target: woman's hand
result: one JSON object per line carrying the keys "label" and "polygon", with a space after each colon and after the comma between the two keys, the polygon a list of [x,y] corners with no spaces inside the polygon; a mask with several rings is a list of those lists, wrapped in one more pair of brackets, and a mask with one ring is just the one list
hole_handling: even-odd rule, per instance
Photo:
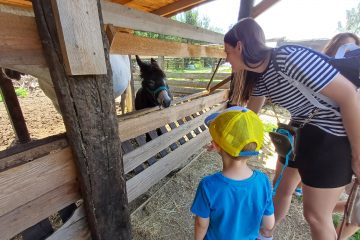
{"label": "woman's hand", "polygon": [[360,155],[355,155],[354,153],[352,160],[352,167],[354,174],[357,178],[357,180],[360,184]]}

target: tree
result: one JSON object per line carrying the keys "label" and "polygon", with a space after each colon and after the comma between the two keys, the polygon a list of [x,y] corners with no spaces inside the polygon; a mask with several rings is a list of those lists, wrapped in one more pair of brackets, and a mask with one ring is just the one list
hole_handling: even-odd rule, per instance
{"label": "tree", "polygon": [[356,34],[360,34],[360,2],[357,7],[358,8],[352,8],[351,10],[347,10],[346,13],[346,22],[345,26],[342,26],[341,22],[338,22],[338,30],[342,32],[346,32],[345,31],[354,33]]}

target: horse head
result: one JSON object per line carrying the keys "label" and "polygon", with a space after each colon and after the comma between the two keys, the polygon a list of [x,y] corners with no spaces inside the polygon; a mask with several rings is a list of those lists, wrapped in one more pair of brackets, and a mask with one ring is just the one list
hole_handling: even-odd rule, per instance
{"label": "horse head", "polygon": [[[140,68],[140,76],[142,79],[142,91],[139,90],[136,96],[135,103],[135,108],[138,110],[142,108],[149,107],[158,106],[169,107],[172,100],[172,96],[169,89],[166,79],[166,75],[159,66],[155,59],[151,58],[150,63],[143,62],[136,54],[136,59],[138,64]],[[147,105],[143,102],[144,103],[139,103],[140,94],[146,95],[148,99]],[[141,100],[145,102],[144,95]]]}

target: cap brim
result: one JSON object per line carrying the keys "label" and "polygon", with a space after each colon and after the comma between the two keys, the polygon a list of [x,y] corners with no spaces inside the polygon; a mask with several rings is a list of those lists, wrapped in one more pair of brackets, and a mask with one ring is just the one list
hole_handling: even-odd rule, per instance
{"label": "cap brim", "polygon": [[238,106],[235,106],[228,108],[220,112],[217,112],[213,113],[207,117],[206,117],[204,121],[207,126],[209,126],[214,119],[220,114],[224,112],[231,111],[237,111],[246,112],[250,109],[248,109],[244,107]]}

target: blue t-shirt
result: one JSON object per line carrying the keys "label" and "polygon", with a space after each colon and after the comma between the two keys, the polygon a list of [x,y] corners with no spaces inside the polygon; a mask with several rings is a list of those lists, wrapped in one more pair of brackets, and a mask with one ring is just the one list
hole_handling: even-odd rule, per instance
{"label": "blue t-shirt", "polygon": [[203,218],[210,218],[209,228],[204,239],[211,240],[217,240],[221,239],[232,240],[247,240],[249,239],[254,240],[258,235],[263,215],[268,216],[274,214],[274,209],[272,199],[272,188],[268,177],[263,173],[259,171],[253,171],[252,176],[244,180],[234,180],[226,177],[220,172],[213,174],[202,179],[199,184],[193,204],[191,208],[192,213]]}

